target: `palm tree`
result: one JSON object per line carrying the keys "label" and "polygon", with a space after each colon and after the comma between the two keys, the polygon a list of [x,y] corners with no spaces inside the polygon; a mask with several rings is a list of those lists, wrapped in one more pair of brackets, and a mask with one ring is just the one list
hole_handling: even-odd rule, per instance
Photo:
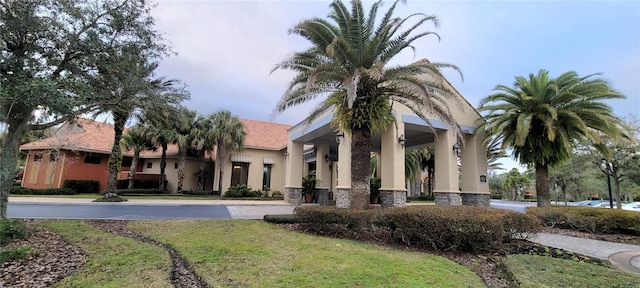
{"label": "palm tree", "polygon": [[550,205],[549,179],[548,167],[561,164],[572,156],[576,141],[585,140],[595,145],[596,149],[602,149],[599,133],[616,137],[620,134],[618,127],[619,119],[614,116],[611,108],[601,100],[625,98],[620,93],[610,88],[607,82],[598,78],[592,78],[597,74],[581,77],[574,71],[567,72],[554,79],[550,78],[547,70],[540,70],[536,75],[530,74],[528,78],[517,76],[513,87],[499,85],[494,89],[498,92],[483,99],[479,111],[490,111],[484,118],[485,121],[478,130],[483,129],[489,137],[497,137],[502,143],[502,149],[509,148],[513,150],[513,157],[521,162],[535,167],[535,177],[538,206],[543,207]]}
{"label": "palm tree", "polygon": [[244,126],[238,117],[232,115],[230,111],[226,110],[220,110],[209,116],[212,127],[210,134],[211,138],[216,146],[216,161],[218,165],[218,193],[222,194],[222,183],[224,172],[224,167],[227,149],[239,150],[243,147],[246,134],[244,130]]}
{"label": "palm tree", "polygon": [[498,162],[499,159],[505,157],[506,155],[502,148],[502,146],[497,137],[489,137],[487,143],[488,141],[487,147],[488,171],[504,170],[502,163]]}
{"label": "palm tree", "polygon": [[212,122],[207,118],[202,116],[198,116],[193,125],[191,129],[191,144],[193,148],[198,156],[199,160],[198,181],[198,191],[202,191],[204,189],[205,175],[206,153],[213,153],[214,141],[211,134],[213,127]]}
{"label": "palm tree", "polygon": [[140,153],[145,150],[155,150],[156,148],[152,138],[151,131],[148,126],[144,125],[136,125],[129,129],[127,133],[123,135],[121,142],[122,147],[133,152],[134,153],[128,175],[128,189],[133,189],[134,183],[134,178],[137,166],[139,159]]}
{"label": "palm tree", "polygon": [[179,121],[172,122],[173,130],[175,132],[173,141],[178,147],[178,172],[177,170],[178,177],[176,193],[183,193],[183,185],[185,176],[184,173],[187,151],[191,146],[193,142],[193,135],[191,130],[194,126],[197,119],[197,112],[185,108],[181,108],[178,113],[180,114]]}
{"label": "palm tree", "polygon": [[154,113],[170,104],[178,103],[188,98],[187,94],[175,87],[176,80],[165,80],[161,78],[154,78],[154,72],[159,63],[151,63],[148,58],[143,48],[133,45],[96,56],[101,58],[98,67],[98,73],[89,81],[96,92],[96,98],[97,114],[110,113],[113,119],[115,134],[111,153],[108,162],[107,194],[116,194],[117,176],[121,166],[122,154],[120,143],[126,122],[133,116],[139,116],[145,113]]}
{"label": "palm tree", "polygon": [[[436,16],[417,13],[404,18],[395,18],[393,13],[398,1],[393,4],[377,24],[376,19],[381,2],[374,3],[366,14],[362,2],[355,0],[351,1],[351,10],[340,1],[336,0],[330,4],[329,19],[313,18],[304,20],[288,31],[303,37],[313,44],[311,48],[294,54],[289,58],[275,66],[274,70],[283,69],[291,70],[297,73],[275,109],[276,113],[320,97],[325,98],[305,120],[309,123],[322,113],[333,109],[332,123],[341,130],[351,134],[351,190],[349,207],[368,209],[369,199],[371,136],[386,131],[395,120],[391,104],[395,102],[405,105],[425,121],[428,115],[448,124],[460,139],[462,134],[447,105],[448,101],[462,101],[444,82],[439,68],[449,67],[460,71],[454,65],[443,63],[434,63],[424,60],[408,65],[396,65],[389,68],[389,62],[407,48],[412,49],[414,41],[428,35],[440,36],[433,32],[415,32],[418,28],[429,22],[438,27],[438,20]],[[405,30],[400,30],[404,24],[411,25]]]}

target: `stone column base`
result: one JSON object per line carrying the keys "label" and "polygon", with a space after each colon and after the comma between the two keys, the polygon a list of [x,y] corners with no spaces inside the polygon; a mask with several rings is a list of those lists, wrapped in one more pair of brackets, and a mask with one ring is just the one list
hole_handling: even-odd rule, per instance
{"label": "stone column base", "polygon": [[406,204],[406,190],[381,190],[379,191],[381,207],[383,208],[396,207],[404,207]]}
{"label": "stone column base", "polygon": [[316,198],[316,202],[320,205],[326,206],[329,205],[329,189],[327,188],[316,188],[315,191]]}
{"label": "stone column base", "polygon": [[350,199],[351,189],[349,188],[336,188],[335,199],[337,209],[338,208],[350,208],[350,203],[351,203]]}
{"label": "stone column base", "polygon": [[287,203],[298,206],[302,204],[302,187],[285,187],[284,190],[284,199]]}
{"label": "stone column base", "polygon": [[435,204],[438,205],[462,205],[462,199],[460,193],[456,192],[439,192],[435,191],[433,192],[435,199]]}
{"label": "stone column base", "polygon": [[482,206],[489,207],[490,205],[490,194],[484,193],[462,193],[460,194],[462,201],[462,205],[478,206]]}

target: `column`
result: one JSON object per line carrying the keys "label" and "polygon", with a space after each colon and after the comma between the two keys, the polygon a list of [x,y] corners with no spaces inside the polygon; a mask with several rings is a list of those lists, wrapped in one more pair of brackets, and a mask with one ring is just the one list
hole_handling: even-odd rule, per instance
{"label": "column", "polygon": [[330,163],[326,157],[329,153],[329,145],[316,145],[316,178],[317,182],[316,187],[316,198],[317,202],[321,205],[329,205],[329,192],[331,184],[331,172]]}
{"label": "column", "polygon": [[[482,141],[478,136],[470,135],[465,135],[465,144],[462,148],[461,158],[462,172],[462,187],[461,196],[463,205],[485,206],[489,206],[490,195],[486,191],[482,191],[481,184],[485,184],[488,187],[486,176],[486,168],[487,164],[486,151],[482,145]],[[480,172],[482,167],[485,167],[484,172]],[[484,179],[484,183],[480,181]],[[481,177],[483,175],[486,177]]]}
{"label": "column", "polygon": [[453,148],[453,147],[457,142],[455,135],[451,130],[437,130],[434,148],[435,175],[434,191],[435,201],[437,205],[461,205],[461,199],[458,184],[458,177],[457,156]]}
{"label": "column", "polygon": [[303,143],[290,140],[287,146],[287,151],[284,194],[285,200],[287,202],[294,205],[301,205],[302,201],[302,175],[304,159],[303,158]]}
{"label": "column", "polygon": [[336,207],[341,208],[350,208],[351,177],[351,135],[344,133],[344,137],[336,137],[339,139],[338,152],[338,165],[337,169],[338,171],[337,176],[338,174],[337,184],[335,193]]}
{"label": "column", "polygon": [[405,175],[405,158],[404,143],[400,143],[399,138],[405,138],[404,133],[404,124],[400,117],[396,117],[398,118],[396,125],[392,125],[389,129],[381,134],[380,172],[381,179],[380,198],[380,202],[383,208],[390,207],[400,207],[405,206],[406,202]]}

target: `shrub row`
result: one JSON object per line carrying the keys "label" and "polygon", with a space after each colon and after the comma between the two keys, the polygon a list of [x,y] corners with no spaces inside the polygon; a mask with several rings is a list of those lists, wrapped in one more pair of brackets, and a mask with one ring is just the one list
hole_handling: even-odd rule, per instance
{"label": "shrub row", "polygon": [[152,188],[154,189],[118,189],[117,192],[118,195],[127,196],[148,195],[164,195],[169,194],[165,191],[163,191],[157,188]]}
{"label": "shrub row", "polygon": [[26,235],[26,229],[25,224],[21,220],[15,219],[0,219],[0,245],[6,244],[16,239],[23,239]]}
{"label": "shrub row", "polygon": [[291,224],[298,223],[299,221],[295,214],[266,214],[268,215],[264,215],[263,220],[270,223],[281,224]]}
{"label": "shrub row", "polygon": [[99,193],[100,189],[100,182],[95,180],[65,180],[63,183],[63,188],[67,188],[73,190],[79,194],[84,193],[95,194]]}
{"label": "shrub row", "polygon": [[19,186],[10,186],[10,194],[19,195],[75,195],[77,191],[67,188],[62,188],[40,189],[35,189],[27,188]]}
{"label": "shrub row", "polygon": [[640,216],[638,212],[614,209],[602,209],[590,207],[547,207],[543,208],[535,207],[529,207],[526,211],[527,214],[535,216],[546,226],[598,234],[617,234],[640,235]]}
{"label": "shrub row", "polygon": [[232,198],[282,198],[283,194],[279,191],[275,190],[276,191],[264,190],[266,191],[256,190],[252,190],[250,186],[242,184],[230,187],[225,193],[223,197]]}
{"label": "shrub row", "polygon": [[[160,181],[158,180],[148,180],[134,179],[133,189],[155,189],[159,188]],[[126,189],[128,188],[129,180],[127,179],[122,179],[118,180],[116,185],[117,189]],[[165,188],[168,183],[168,181],[165,181]]]}
{"label": "shrub row", "polygon": [[355,210],[339,209],[332,207],[296,207],[294,211],[302,228],[314,233],[363,240],[374,239],[439,250],[452,250],[466,252],[486,252],[497,251],[501,245],[514,239],[524,239],[536,232],[540,224],[538,220],[533,216],[515,212],[484,207],[464,206],[412,206],[408,207],[372,210]]}

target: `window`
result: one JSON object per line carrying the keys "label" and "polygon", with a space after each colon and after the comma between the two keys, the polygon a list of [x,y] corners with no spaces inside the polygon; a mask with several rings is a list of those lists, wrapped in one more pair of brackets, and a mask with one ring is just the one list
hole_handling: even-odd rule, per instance
{"label": "window", "polygon": [[153,167],[153,162],[148,162],[146,166],[146,168],[148,168],[149,169]]}
{"label": "window", "polygon": [[58,159],[58,154],[57,152],[53,152],[51,153],[50,153],[49,157],[49,161],[52,162],[56,162]]}
{"label": "window", "polygon": [[121,166],[124,167],[131,167],[132,163],[132,158],[128,157],[123,157]]}
{"label": "window", "polygon": [[84,161],[84,163],[93,164],[100,164],[101,162],[101,157],[89,156],[85,156]]}
{"label": "window", "polygon": [[249,163],[233,163],[232,165],[231,186],[234,186],[239,184],[243,184],[247,185],[248,183],[248,173]]}
{"label": "window", "polygon": [[272,165],[266,164],[263,169],[263,177],[262,190],[265,191],[270,188],[271,184],[271,177]]}
{"label": "window", "polygon": [[36,162],[42,162],[42,155],[39,154],[35,154],[34,157],[33,161]]}
{"label": "window", "polygon": [[179,163],[178,165],[178,161],[177,160],[174,164],[174,169],[178,169]]}

